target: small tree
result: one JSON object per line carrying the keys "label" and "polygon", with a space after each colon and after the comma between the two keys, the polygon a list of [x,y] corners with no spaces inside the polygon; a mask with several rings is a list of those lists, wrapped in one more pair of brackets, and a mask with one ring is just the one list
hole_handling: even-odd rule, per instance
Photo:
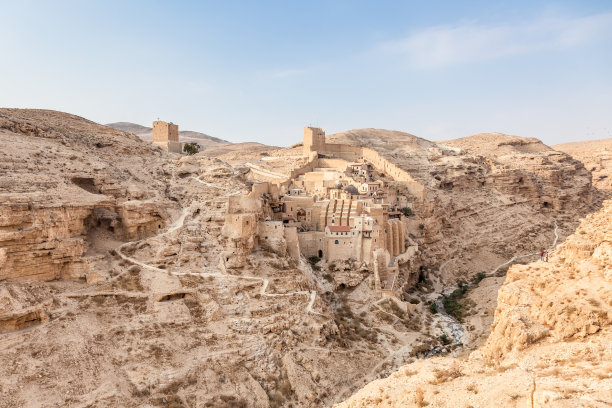
{"label": "small tree", "polygon": [[183,149],[184,152],[189,155],[193,155],[199,152],[199,150],[200,146],[196,143],[194,142],[190,142],[192,143],[185,143]]}
{"label": "small tree", "polygon": [[407,217],[412,215],[413,213],[411,208],[407,207],[403,207],[401,210],[402,214]]}

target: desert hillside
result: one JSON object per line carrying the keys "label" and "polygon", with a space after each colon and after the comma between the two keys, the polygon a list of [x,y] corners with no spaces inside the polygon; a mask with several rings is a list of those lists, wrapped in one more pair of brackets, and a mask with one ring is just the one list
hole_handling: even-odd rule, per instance
{"label": "desert hillside", "polygon": [[556,150],[564,152],[579,160],[584,163],[585,167],[593,173],[593,184],[598,188],[608,190],[612,190],[612,139],[603,139],[590,141],[561,144],[553,146]]}
{"label": "desert hillside", "polygon": [[[257,144],[222,144],[192,156],[172,155],[135,135],[136,126],[120,131],[70,114],[43,110],[0,109],[0,375],[0,407],[34,407],[57,406],[102,407],[178,406],[191,407],[317,407],[338,404],[367,384],[419,358],[425,384],[437,368],[468,361],[429,357],[444,354],[463,356],[486,341],[496,308],[493,335],[475,358],[474,372],[460,366],[462,378],[497,364],[516,374],[515,389],[531,366],[504,362],[523,359],[521,352],[565,342],[582,354],[587,340],[603,339],[593,347],[594,354],[607,338],[608,272],[591,289],[585,276],[596,276],[607,255],[605,225],[610,209],[582,163],[533,139],[496,134],[480,135],[439,144],[400,132],[373,129],[353,130],[332,136],[316,150],[305,151],[304,141],[285,149]],[[573,237],[552,253],[551,263],[513,267],[501,292],[505,303],[495,303],[509,265],[532,262],[539,248],[554,248],[577,229],[581,219],[593,211]],[[555,279],[567,273],[586,306],[571,310],[569,289]],[[572,369],[591,369],[597,360],[586,358]],[[433,407],[435,390],[420,385]],[[534,266],[539,268],[543,286],[531,277]],[[574,395],[602,395],[579,388]],[[581,317],[574,327],[567,324],[571,316]],[[469,395],[486,396],[485,386]],[[354,252],[353,237],[364,251]],[[508,400],[525,401],[519,392]],[[543,292],[553,303],[540,302]],[[606,377],[593,384],[607,385]],[[336,249],[342,239],[345,252]]]}
{"label": "desert hillside", "polygon": [[[193,131],[179,130],[179,135],[181,143],[196,143],[200,145],[202,150],[206,150],[212,148],[217,148],[232,144],[230,142],[198,132]],[[142,139],[142,140],[150,142],[152,139],[152,128],[129,122],[117,122],[106,124],[106,126],[126,132],[133,133]]]}
{"label": "desert hillside", "polygon": [[612,400],[612,281],[612,201],[607,201],[601,210],[586,217],[575,232],[553,251],[548,262],[537,261],[527,265],[513,266],[508,272],[505,282],[500,291],[492,332],[485,345],[467,358],[437,357],[408,364],[387,378],[372,382],[346,401],[335,406],[339,408],[376,407],[591,407],[609,407]]}
{"label": "desert hillside", "polygon": [[166,182],[172,171],[166,153],[150,144],[144,143],[135,136],[93,123],[77,116],[52,111],[34,110],[0,109],[0,137],[3,147],[0,153],[0,213],[2,217],[0,235],[0,279],[23,277],[37,279],[87,277],[87,264],[99,262],[95,256],[84,258],[84,254],[104,253],[107,245],[105,234],[110,233],[111,239],[124,240],[138,239],[156,233],[166,226],[167,221],[179,208],[166,192]]}

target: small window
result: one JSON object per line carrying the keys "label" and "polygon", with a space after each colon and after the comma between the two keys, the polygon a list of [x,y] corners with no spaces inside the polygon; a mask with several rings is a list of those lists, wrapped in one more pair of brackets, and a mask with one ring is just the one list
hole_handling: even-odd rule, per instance
{"label": "small window", "polygon": [[339,244],[339,240],[335,240],[334,244],[335,242],[335,244]]}
{"label": "small window", "polygon": [[249,225],[249,221],[247,219],[246,224],[247,225]]}

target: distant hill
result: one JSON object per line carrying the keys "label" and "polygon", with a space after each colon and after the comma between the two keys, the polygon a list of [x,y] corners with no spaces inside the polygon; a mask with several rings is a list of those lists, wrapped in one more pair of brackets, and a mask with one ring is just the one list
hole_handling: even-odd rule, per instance
{"label": "distant hill", "polygon": [[[230,145],[230,142],[198,132],[192,131],[179,131],[180,141],[184,143],[189,142],[193,142],[198,143],[201,147],[201,151],[216,147],[220,147],[226,145]],[[106,126],[119,130],[127,132],[132,132],[145,141],[152,141],[152,128],[129,122],[116,122],[107,124]]]}

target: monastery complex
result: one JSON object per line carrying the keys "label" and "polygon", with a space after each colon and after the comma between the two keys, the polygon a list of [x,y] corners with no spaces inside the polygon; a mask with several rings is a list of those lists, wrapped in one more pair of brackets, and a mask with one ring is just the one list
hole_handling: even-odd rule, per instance
{"label": "monastery complex", "polygon": [[387,160],[374,150],[364,147],[326,143],[324,132],[320,128],[306,127],[304,131],[303,154],[307,159],[306,164],[292,170],[288,178],[273,182],[254,182],[248,195],[230,196],[223,233],[227,240],[223,260],[226,268],[240,268],[245,265],[247,256],[258,248],[282,254],[287,253],[298,261],[301,255],[307,258],[318,257],[330,265],[345,261],[361,263],[372,272],[372,285],[376,290],[391,295],[398,293],[407,285],[413,285],[419,280],[419,271],[413,260],[418,251],[417,244],[408,237],[410,228],[418,228],[410,214],[423,205],[425,189],[406,172]]}

